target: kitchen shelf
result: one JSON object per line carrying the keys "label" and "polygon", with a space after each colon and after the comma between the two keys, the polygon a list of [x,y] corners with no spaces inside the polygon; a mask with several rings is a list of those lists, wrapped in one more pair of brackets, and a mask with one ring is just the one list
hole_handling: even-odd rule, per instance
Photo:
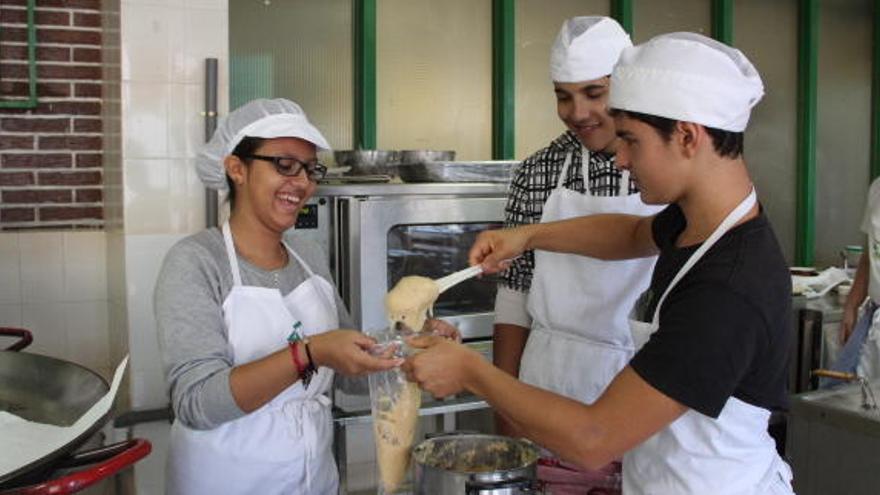
{"label": "kitchen shelf", "polygon": [[[488,404],[484,400],[472,395],[462,395],[447,399],[434,401],[419,409],[419,416],[430,416],[462,412],[489,408]],[[336,425],[345,426],[357,424],[366,424],[372,422],[371,410],[367,409],[352,411],[344,411],[338,408],[334,408],[333,413],[333,420]]]}

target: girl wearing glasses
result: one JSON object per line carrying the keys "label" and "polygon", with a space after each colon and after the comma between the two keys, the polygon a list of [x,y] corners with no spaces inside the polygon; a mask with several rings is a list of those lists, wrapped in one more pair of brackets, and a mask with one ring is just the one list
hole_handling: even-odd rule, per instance
{"label": "girl wearing glasses", "polygon": [[197,158],[197,173],[207,188],[227,191],[231,206],[230,219],[219,228],[210,228],[184,239],[169,250],[159,274],[154,299],[164,365],[174,412],[167,469],[166,494],[328,494],[337,492],[337,472],[331,453],[332,431],[329,392],[335,370],[352,376],[400,365],[395,359],[371,357],[366,350],[374,341],[356,330],[342,330],[352,323],[333,285],[324,255],[318,246],[299,238],[284,238],[283,233],[294,226],[299,211],[314,192],[327,169],[315,159],[317,150],[329,150],[329,144],[296,103],[282,99],[260,99],[240,107],[226,118]]}

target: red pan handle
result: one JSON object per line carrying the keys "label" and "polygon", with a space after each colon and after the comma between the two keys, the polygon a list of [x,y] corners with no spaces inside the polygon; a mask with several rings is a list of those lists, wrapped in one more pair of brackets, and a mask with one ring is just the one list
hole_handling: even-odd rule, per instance
{"label": "red pan handle", "polygon": [[5,327],[0,327],[0,336],[19,337],[20,340],[5,349],[9,351],[19,351],[25,348],[32,343],[33,339],[31,332],[25,329]]}
{"label": "red pan handle", "polygon": [[[152,449],[151,443],[144,439],[134,439],[94,450],[80,455],[89,460],[100,453],[112,455],[112,457],[87,469],[75,472],[62,477],[34,485],[14,489],[2,492],[2,495],[66,495],[78,492],[104,479],[113,475],[122,469],[130,466],[150,453]],[[75,455],[74,464],[78,460]]]}

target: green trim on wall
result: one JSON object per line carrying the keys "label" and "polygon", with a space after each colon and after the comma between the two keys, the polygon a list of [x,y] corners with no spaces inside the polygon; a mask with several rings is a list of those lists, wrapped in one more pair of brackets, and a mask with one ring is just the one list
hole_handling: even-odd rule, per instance
{"label": "green trim on wall", "polygon": [[611,0],[611,17],[618,21],[625,31],[631,35],[633,34],[633,5],[632,0]]}
{"label": "green trim on wall", "polygon": [[819,17],[818,0],[799,0],[798,13],[798,93],[797,98],[798,114],[797,155],[797,194],[795,262],[799,265],[808,266],[813,265],[815,253],[815,219],[817,174],[816,169],[817,103],[817,82]]}
{"label": "green trim on wall", "polygon": [[36,108],[38,101],[36,86],[37,81],[36,66],[36,32],[34,16],[35,6],[35,0],[28,0],[26,5],[27,27],[27,43],[28,65],[28,100],[0,101],[0,108]]}
{"label": "green trim on wall", "polygon": [[493,0],[492,24],[493,46],[493,71],[492,75],[493,85],[493,102],[492,155],[493,159],[513,159],[515,154],[515,0]]}
{"label": "green trim on wall", "polygon": [[872,96],[871,98],[872,112],[871,145],[870,158],[870,176],[872,180],[880,175],[880,2],[875,1],[873,4],[873,35],[872,58]]}
{"label": "green trim on wall", "polygon": [[712,0],[712,34],[713,38],[726,44],[733,46],[733,0]]}
{"label": "green trim on wall", "polygon": [[354,93],[353,148],[358,149],[375,149],[377,144],[376,81],[376,25],[377,13],[376,0],[353,0],[353,7],[353,89]]}

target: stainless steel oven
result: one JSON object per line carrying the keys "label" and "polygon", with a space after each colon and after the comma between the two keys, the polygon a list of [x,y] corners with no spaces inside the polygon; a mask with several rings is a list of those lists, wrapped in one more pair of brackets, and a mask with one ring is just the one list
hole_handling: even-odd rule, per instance
{"label": "stainless steel oven", "polygon": [[[384,295],[402,276],[415,275],[438,278],[468,266],[467,253],[477,234],[483,230],[500,227],[503,221],[506,185],[487,183],[432,183],[428,184],[350,184],[321,187],[300,216],[297,227],[299,233],[315,237],[329,253],[336,283],[356,323],[366,332],[387,326],[383,303]],[[469,280],[442,294],[435,305],[435,316],[455,324],[466,340],[491,338],[496,280],[493,276]]]}

